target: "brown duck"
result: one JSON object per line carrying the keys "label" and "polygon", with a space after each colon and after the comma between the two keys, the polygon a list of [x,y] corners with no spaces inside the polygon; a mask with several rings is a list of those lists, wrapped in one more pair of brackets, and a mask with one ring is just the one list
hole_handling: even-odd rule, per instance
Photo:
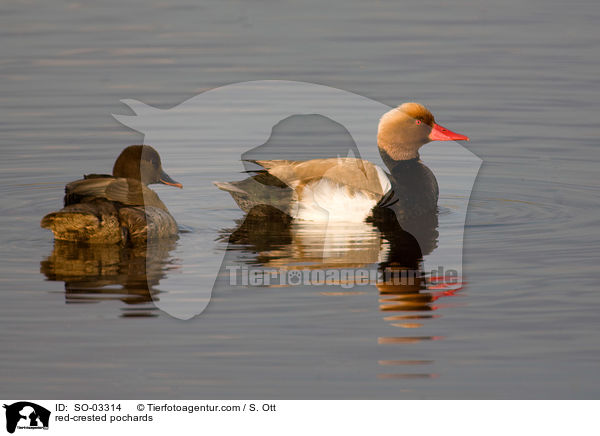
{"label": "brown duck", "polygon": [[124,149],[115,162],[112,175],[100,174],[84,175],[84,178],[67,184],[65,188],[64,208],[59,211],[48,214],[41,220],[41,226],[53,231],[55,239],[75,242],[113,244],[141,244],[162,238],[175,237],[178,232],[177,223],[156,193],[148,188],[148,184],[159,183],[183,188],[181,184],[173,180],[162,168],[159,154],[153,147],[145,145],[133,145]]}

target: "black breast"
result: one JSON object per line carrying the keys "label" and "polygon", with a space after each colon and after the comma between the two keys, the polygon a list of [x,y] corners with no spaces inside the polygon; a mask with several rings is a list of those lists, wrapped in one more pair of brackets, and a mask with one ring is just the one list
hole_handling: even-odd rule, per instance
{"label": "black breast", "polygon": [[390,168],[394,194],[394,201],[397,201],[393,207],[398,214],[407,218],[433,214],[437,213],[437,206],[439,191],[437,181],[432,171],[417,158],[415,159],[397,162]]}
{"label": "black breast", "polygon": [[[423,255],[429,254],[437,245],[438,210],[437,205],[439,193],[438,183],[432,171],[424,164],[418,158],[404,161],[394,161],[386,156],[382,156],[390,171],[393,193],[386,196],[374,210],[372,220],[384,234],[393,235],[400,234],[396,226],[399,225],[403,232],[410,234],[417,242]],[[395,241],[396,236],[386,239]]]}

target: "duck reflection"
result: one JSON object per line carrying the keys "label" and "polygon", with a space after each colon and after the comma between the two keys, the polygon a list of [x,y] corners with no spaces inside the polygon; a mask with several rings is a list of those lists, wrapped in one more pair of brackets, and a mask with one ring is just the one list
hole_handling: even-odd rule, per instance
{"label": "duck reflection", "polygon": [[243,219],[238,221],[238,227],[234,229],[223,229],[221,239],[228,239],[230,250],[242,249],[254,253],[256,263],[267,268],[290,269],[358,268],[365,267],[379,259],[380,252],[386,248],[380,246],[381,235],[372,224],[368,223],[309,223],[294,221],[289,216],[275,208],[263,205],[253,208]]}
{"label": "duck reflection", "polygon": [[[356,274],[338,274],[339,281],[327,281],[327,286],[341,286],[340,292],[323,292],[322,295],[357,295],[356,286],[368,293],[368,286],[374,286],[379,294],[379,308],[386,323],[390,326],[402,329],[418,329],[437,316],[435,303],[439,298],[454,294],[444,290],[443,285],[435,284],[438,278],[423,270],[423,252],[421,245],[413,235],[402,228],[394,212],[388,209],[381,209],[370,222],[350,224],[335,223],[328,225],[295,221],[276,208],[264,205],[253,208],[239,223],[236,228],[222,230],[222,238],[228,240],[230,251],[240,250],[253,255],[246,262],[258,267],[282,272],[326,270],[376,272],[358,279]],[[378,338],[378,343],[384,347],[443,339],[439,336],[408,335],[406,333]],[[432,364],[432,361],[423,359],[403,360],[379,360],[381,366],[387,368],[398,366]],[[390,373],[379,374],[382,379],[429,378],[437,375],[426,373]],[[428,230],[429,250],[436,246],[437,230],[432,226],[427,229],[421,225],[422,236]],[[276,282],[266,286],[282,286],[280,282]],[[299,283],[288,283],[283,286],[291,286]]]}
{"label": "duck reflection", "polygon": [[129,306],[123,310],[122,316],[156,316],[157,309],[152,302],[157,300],[160,292],[156,287],[166,275],[170,260],[169,253],[175,248],[176,240],[166,239],[149,244],[134,246],[123,246],[115,244],[87,244],[56,240],[51,254],[40,265],[40,271],[50,281],[63,281],[65,285],[65,298],[67,303],[94,303],[105,301],[119,300]]}

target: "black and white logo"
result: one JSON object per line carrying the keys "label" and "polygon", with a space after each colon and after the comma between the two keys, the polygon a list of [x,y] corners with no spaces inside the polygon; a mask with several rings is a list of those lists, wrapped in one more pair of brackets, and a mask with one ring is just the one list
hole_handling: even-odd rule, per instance
{"label": "black and white logo", "polygon": [[31,402],[22,401],[8,405],[4,405],[6,416],[6,428],[9,433],[14,433],[16,429],[48,429],[50,416],[51,412],[43,407]]}

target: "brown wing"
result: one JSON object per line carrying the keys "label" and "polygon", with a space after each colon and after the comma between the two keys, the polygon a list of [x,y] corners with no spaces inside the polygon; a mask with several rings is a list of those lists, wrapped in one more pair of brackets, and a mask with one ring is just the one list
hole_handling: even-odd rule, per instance
{"label": "brown wing", "polygon": [[278,160],[266,161],[260,160],[255,162],[265,168],[268,172],[294,189],[298,188],[320,179],[327,179],[351,190],[367,192],[379,198],[385,193],[376,166],[370,162],[354,158],[329,158],[327,159],[317,159],[306,161],[294,161]]}
{"label": "brown wing", "polygon": [[130,206],[153,206],[166,210],[166,206],[162,202],[156,193],[140,182],[136,180],[132,179],[108,177],[94,177],[75,181],[68,184],[65,189],[65,206],[88,201],[95,198],[103,198],[108,200],[118,202]]}

